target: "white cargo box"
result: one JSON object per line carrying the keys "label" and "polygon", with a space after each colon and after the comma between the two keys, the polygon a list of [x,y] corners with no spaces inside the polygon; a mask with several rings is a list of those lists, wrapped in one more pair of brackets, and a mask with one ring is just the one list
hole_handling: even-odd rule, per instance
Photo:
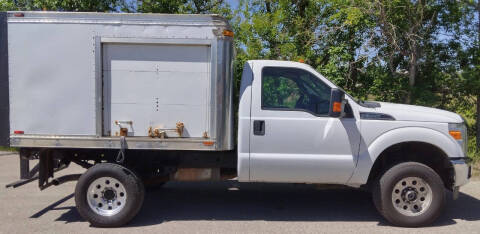
{"label": "white cargo box", "polygon": [[0,39],[8,41],[8,67],[10,142],[11,146],[24,147],[98,148],[120,148],[119,137],[125,135],[130,149],[229,150],[233,148],[232,125],[232,52],[232,38],[223,34],[230,28],[225,19],[214,15],[120,14],[36,12],[7,12],[8,33]]}

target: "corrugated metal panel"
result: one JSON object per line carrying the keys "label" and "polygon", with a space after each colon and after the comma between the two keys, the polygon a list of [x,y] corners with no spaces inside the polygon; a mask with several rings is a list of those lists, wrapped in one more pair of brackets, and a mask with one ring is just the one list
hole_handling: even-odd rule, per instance
{"label": "corrugated metal panel", "polygon": [[8,138],[10,130],[9,129],[9,91],[8,68],[8,45],[7,14],[3,12],[0,12],[0,146],[8,146],[9,142]]}

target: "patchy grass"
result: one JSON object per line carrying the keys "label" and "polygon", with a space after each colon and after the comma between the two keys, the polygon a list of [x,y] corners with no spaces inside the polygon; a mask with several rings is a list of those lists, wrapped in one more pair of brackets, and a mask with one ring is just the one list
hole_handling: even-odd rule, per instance
{"label": "patchy grass", "polygon": [[472,169],[472,178],[476,179],[480,179],[480,151],[476,149],[476,146],[475,137],[472,137],[469,142],[469,148],[468,157],[471,158],[472,162],[471,161]]}
{"label": "patchy grass", "polygon": [[472,178],[477,180],[480,179],[480,161],[476,160],[478,161],[472,163]]}
{"label": "patchy grass", "polygon": [[473,163],[474,164],[480,166],[480,152],[470,152],[469,151],[468,156],[471,160]]}
{"label": "patchy grass", "polygon": [[477,149],[476,146],[476,138],[475,136],[471,136],[469,139],[468,144],[468,157],[472,159],[472,161],[476,162],[480,162],[480,149]]}
{"label": "patchy grass", "polygon": [[15,152],[19,150],[16,148],[6,147],[0,146],[0,151],[4,151]]}

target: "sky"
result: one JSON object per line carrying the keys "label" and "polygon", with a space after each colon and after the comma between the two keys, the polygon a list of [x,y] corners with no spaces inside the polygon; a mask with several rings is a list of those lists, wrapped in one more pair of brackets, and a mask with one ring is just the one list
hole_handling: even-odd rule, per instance
{"label": "sky", "polygon": [[236,9],[238,7],[239,1],[240,0],[226,0],[227,3],[234,9]]}

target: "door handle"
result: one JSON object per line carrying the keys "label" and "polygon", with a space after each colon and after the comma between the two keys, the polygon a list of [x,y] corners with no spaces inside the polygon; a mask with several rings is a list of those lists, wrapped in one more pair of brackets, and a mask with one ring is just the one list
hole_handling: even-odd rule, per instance
{"label": "door handle", "polygon": [[261,135],[261,136],[265,135],[265,121],[263,120],[254,120],[253,129],[254,127],[253,132],[254,130],[254,135]]}

